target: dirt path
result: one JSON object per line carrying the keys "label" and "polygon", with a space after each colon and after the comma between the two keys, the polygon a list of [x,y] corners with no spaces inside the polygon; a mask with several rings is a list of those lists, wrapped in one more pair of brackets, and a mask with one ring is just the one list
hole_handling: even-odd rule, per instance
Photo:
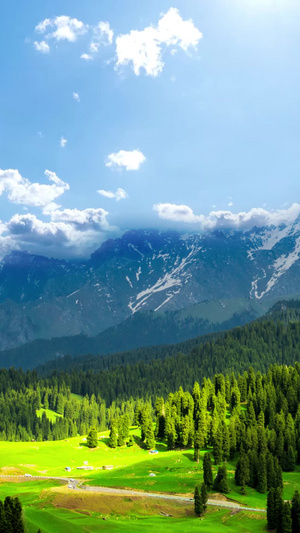
{"label": "dirt path", "polygon": [[[0,475],[0,479],[19,479],[23,481],[32,481],[44,479],[49,479],[67,482],[69,490],[81,490],[122,496],[135,496],[160,499],[180,501],[193,505],[194,499],[182,496],[166,494],[138,491],[128,489],[114,488],[98,486],[88,486],[90,485],[79,486],[86,480],[80,480],[71,478],[47,476],[29,476],[31,477],[17,475],[13,476],[7,475]],[[227,501],[213,500],[208,500],[206,505],[238,510],[266,513],[266,509],[251,508],[246,506],[242,506],[237,503]]]}

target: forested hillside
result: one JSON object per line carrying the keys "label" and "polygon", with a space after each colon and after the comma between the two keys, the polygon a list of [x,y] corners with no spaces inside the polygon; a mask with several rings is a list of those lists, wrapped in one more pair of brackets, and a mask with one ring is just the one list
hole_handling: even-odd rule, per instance
{"label": "forested hillside", "polygon": [[253,300],[237,299],[230,301],[217,301],[205,302],[177,311],[156,312],[152,311],[136,313],[132,316],[119,324],[91,337],[82,334],[50,339],[39,339],[8,350],[0,351],[0,365],[8,368],[13,365],[27,369],[32,369],[38,365],[65,355],[78,356],[89,354],[102,355],[138,349],[142,347],[155,346],[165,344],[183,343],[189,339],[224,330],[230,329],[236,326],[242,325],[262,315],[268,307]]}
{"label": "forested hillside", "polygon": [[[132,423],[135,407],[139,401],[146,402],[151,410],[157,396],[165,397],[181,387],[191,392],[195,382],[201,383],[203,379],[213,378],[215,374],[223,373],[227,381],[237,379],[250,367],[260,372],[267,372],[271,365],[292,365],[299,360],[300,350],[300,321],[298,321],[299,303],[294,302],[288,310],[283,302],[272,311],[275,317],[280,313],[282,321],[274,319],[270,316],[214,337],[202,340],[202,344],[195,341],[185,344],[185,348],[191,348],[185,355],[181,353],[173,354],[178,345],[162,359],[158,358],[160,354],[158,347],[154,354],[136,351],[131,354],[121,354],[104,358],[91,357],[86,359],[62,359],[61,364],[65,371],[51,370],[46,367],[38,371],[6,370],[2,369],[0,373],[0,426],[1,438],[12,440],[16,438],[23,440],[34,438],[39,440],[53,438],[57,439],[84,433],[91,424],[103,429],[109,426],[112,418],[127,412]],[[49,420],[46,413],[48,409],[62,416],[54,422]],[[41,406],[45,410],[41,417],[36,415]],[[144,355],[148,357],[147,361],[137,360]]]}

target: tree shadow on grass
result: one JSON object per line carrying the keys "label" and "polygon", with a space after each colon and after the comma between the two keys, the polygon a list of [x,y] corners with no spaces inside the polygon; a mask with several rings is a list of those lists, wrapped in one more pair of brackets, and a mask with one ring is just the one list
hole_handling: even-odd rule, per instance
{"label": "tree shadow on grass", "polygon": [[194,461],[194,457],[193,453],[183,453],[182,455],[188,458],[190,461],[195,463],[196,464],[200,464],[198,463],[197,463]]}

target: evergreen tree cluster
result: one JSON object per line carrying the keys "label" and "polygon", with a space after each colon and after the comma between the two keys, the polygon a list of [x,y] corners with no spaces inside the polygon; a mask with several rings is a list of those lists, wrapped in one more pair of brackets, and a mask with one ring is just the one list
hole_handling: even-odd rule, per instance
{"label": "evergreen tree cluster", "polygon": [[291,503],[283,500],[282,497],[282,492],[281,488],[271,488],[268,493],[267,502],[267,526],[269,530],[273,530],[277,533],[299,533],[300,529],[300,495],[297,490],[294,494]]}
{"label": "evergreen tree cluster", "polygon": [[25,531],[24,523],[22,513],[22,506],[20,501],[18,497],[14,498],[7,496],[3,503],[0,499],[0,533],[24,533]]}
{"label": "evergreen tree cluster", "polygon": [[[112,418],[126,414],[131,425],[134,420],[134,412],[137,401],[132,398],[127,401],[115,401],[108,407],[99,394],[81,398],[71,393],[69,385],[61,378],[54,376],[46,380],[39,380],[35,372],[24,372],[20,370],[11,369],[7,370],[0,369],[0,440],[15,441],[31,441],[58,440],[87,434],[88,428],[94,427],[99,431],[107,429],[110,425]],[[48,418],[46,412],[43,412],[41,417],[36,414],[41,407],[47,410],[49,409],[61,415],[53,423]]]}
{"label": "evergreen tree cluster", "polygon": [[203,482],[201,486],[200,491],[198,486],[195,487],[194,496],[194,510],[197,517],[201,517],[204,513],[206,510],[206,505],[208,497],[207,492],[207,488],[204,482]]}

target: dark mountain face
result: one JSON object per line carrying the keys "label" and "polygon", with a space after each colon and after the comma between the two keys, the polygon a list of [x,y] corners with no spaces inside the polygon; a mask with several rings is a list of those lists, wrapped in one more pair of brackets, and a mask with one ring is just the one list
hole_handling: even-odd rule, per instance
{"label": "dark mountain face", "polygon": [[81,263],[51,259],[22,252],[15,252],[4,258],[0,265],[0,304],[1,330],[0,349],[12,347],[37,338],[48,338],[79,334],[94,335],[121,322],[138,311],[173,311],[183,309],[204,301],[242,298],[263,301],[273,300],[289,295],[300,293],[300,220],[289,226],[254,229],[248,232],[214,232],[194,235],[146,230],[130,231],[124,234],[122,238],[108,241],[92,254],[90,260]]}

